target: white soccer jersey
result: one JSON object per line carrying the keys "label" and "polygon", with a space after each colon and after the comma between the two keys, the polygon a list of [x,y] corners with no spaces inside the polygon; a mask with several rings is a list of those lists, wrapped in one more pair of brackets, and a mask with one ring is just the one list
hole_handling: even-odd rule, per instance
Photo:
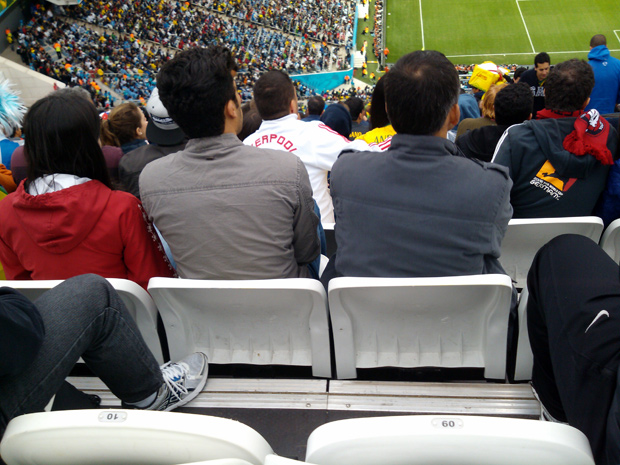
{"label": "white soccer jersey", "polygon": [[291,114],[275,120],[263,121],[259,129],[244,140],[244,144],[255,146],[288,151],[298,156],[306,167],[313,190],[313,196],[319,207],[321,214],[321,221],[325,223],[334,223],[333,206],[327,183],[327,173],[343,150],[376,151],[386,150],[389,146],[389,140],[381,144],[368,144],[362,140],[350,141],[319,121],[304,122],[298,119],[297,114]]}

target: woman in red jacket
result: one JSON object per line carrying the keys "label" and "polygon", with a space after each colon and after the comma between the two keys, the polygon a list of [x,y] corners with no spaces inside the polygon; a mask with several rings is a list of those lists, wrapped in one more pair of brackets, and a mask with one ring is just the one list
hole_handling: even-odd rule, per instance
{"label": "woman in red jacket", "polygon": [[24,123],[28,169],[28,176],[13,193],[0,202],[0,257],[7,279],[63,279],[86,273],[95,273],[105,277],[131,279],[145,288],[152,276],[175,276],[174,270],[166,258],[154,228],[148,221],[140,201],[128,193],[112,190],[109,176],[99,142],[100,122],[95,106],[87,99],[69,92],[58,91],[34,103],[26,116]]}

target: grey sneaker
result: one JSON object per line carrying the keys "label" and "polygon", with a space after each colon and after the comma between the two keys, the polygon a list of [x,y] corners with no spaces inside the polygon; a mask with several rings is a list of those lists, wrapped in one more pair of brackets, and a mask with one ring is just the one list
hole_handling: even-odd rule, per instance
{"label": "grey sneaker", "polygon": [[161,369],[164,382],[159,390],[156,398],[153,403],[146,410],[170,411],[186,404],[196,397],[200,393],[206,382],[208,373],[208,360],[206,354],[197,352],[177,362],[169,362],[161,366]]}

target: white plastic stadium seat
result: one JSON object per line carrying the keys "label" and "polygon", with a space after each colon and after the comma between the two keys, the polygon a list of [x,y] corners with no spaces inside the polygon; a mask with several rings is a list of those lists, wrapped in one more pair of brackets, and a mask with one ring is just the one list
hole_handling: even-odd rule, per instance
{"label": "white plastic stadium seat", "polygon": [[[138,284],[130,280],[114,278],[106,278],[115,289],[121,297],[130,314],[135,321],[147,345],[156,359],[160,364],[164,363],[161,345],[157,331],[157,309],[150,295]],[[60,284],[63,280],[8,280],[1,282],[1,285],[11,287],[18,290],[33,302],[45,292]]]}
{"label": "white plastic stadium seat", "polygon": [[620,262],[620,218],[610,223],[604,232],[600,241],[600,245],[605,252],[617,263]]}
{"label": "white plastic stadium seat", "polygon": [[511,219],[502,242],[501,255],[499,260],[507,274],[516,282],[516,287],[525,288],[527,275],[536,252],[544,245],[555,237],[564,234],[576,234],[588,237],[598,243],[603,229],[603,223],[601,219],[593,216],[585,217],[546,218],[528,219]]}
{"label": "white plastic stadium seat", "polygon": [[307,462],[300,461],[292,459],[282,457],[274,454],[269,454],[265,460],[264,465],[292,465],[307,464]]}
{"label": "white plastic stadium seat", "polygon": [[321,426],[311,433],[307,445],[306,462],[322,465],[441,465],[447,464],[470,465],[593,465],[594,461],[587,438],[578,430],[568,425],[531,420],[470,416],[442,416],[428,415],[349,419],[331,422]]}
{"label": "white plastic stadium seat", "polygon": [[341,379],[357,378],[356,368],[393,367],[485,367],[485,378],[505,379],[508,318],[512,288],[510,278],[505,275],[475,275],[471,276],[428,278],[334,278],[329,283],[329,307],[332,321],[337,377]]}
{"label": "white plastic stadium seat", "polygon": [[514,378],[515,381],[524,381],[531,380],[533,367],[533,354],[531,349],[527,324],[527,303],[529,294],[526,286],[521,293],[518,310],[519,328]]}
{"label": "white plastic stadium seat", "polygon": [[178,465],[252,465],[251,463],[241,459],[233,459],[227,458],[229,459],[222,459],[210,460],[181,464],[175,464]]}
{"label": "white plastic stadium seat", "polygon": [[274,453],[263,437],[250,427],[236,421],[211,416],[166,412],[118,409],[120,410],[79,410],[29,414],[14,418],[8,425],[0,446],[1,457],[9,465],[170,465],[220,459],[241,459],[253,465],[262,465],[267,454]]}
{"label": "white plastic stadium seat", "polygon": [[223,364],[285,365],[312,366],[313,376],[330,377],[331,373],[326,292],[319,281],[310,279],[238,280],[204,280],[161,278],[151,278],[148,288],[164,321],[169,346],[171,359],[178,360],[196,351],[202,351],[208,355],[210,363]]}

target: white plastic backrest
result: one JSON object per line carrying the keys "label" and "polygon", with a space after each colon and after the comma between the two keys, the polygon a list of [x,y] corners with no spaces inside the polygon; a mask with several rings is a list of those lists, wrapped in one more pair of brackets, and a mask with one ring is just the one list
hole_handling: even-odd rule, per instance
{"label": "white plastic backrest", "polygon": [[9,465],[169,465],[227,458],[242,459],[254,465],[262,465],[266,454],[274,453],[266,440],[252,428],[233,420],[203,415],[166,412],[118,409],[120,410],[86,410],[62,411],[28,414],[14,418],[8,425],[0,446],[3,460]]}
{"label": "white plastic backrest", "polygon": [[527,303],[529,294],[526,285],[521,294],[518,310],[519,328],[514,379],[516,381],[524,381],[531,380],[533,367],[533,354],[531,349],[527,324]]}
{"label": "white plastic backrest", "polygon": [[356,378],[356,368],[389,367],[415,367],[428,366],[452,368],[457,367],[484,367],[486,378],[505,379],[507,333],[512,287],[510,279],[507,275],[474,275],[470,276],[427,278],[334,278],[329,283],[329,305],[333,331],[337,378],[342,379]]}
{"label": "white plastic backrest", "polygon": [[321,255],[320,262],[319,273],[319,277],[322,276],[323,273],[329,261],[329,260],[326,255]]}
{"label": "white plastic backrest", "polygon": [[274,454],[269,454],[265,460],[264,465],[293,465],[306,464],[309,462],[305,462],[287,458],[282,457]]}
{"label": "white plastic backrest", "polygon": [[526,284],[526,277],[536,252],[544,245],[555,237],[564,234],[576,234],[588,237],[598,243],[603,229],[603,221],[598,217],[591,216],[585,217],[546,218],[528,219],[511,219],[502,242],[500,262],[506,272],[516,283],[516,288],[524,288]]}
{"label": "white plastic backrest", "polygon": [[617,263],[620,261],[620,218],[610,223],[604,232],[600,241],[600,245],[605,252]]}
{"label": "white plastic backrest", "polygon": [[307,446],[306,461],[320,465],[429,465],[448,464],[471,465],[527,465],[531,464],[560,465],[594,465],[588,441],[584,434],[568,425],[530,420],[489,417],[465,416],[444,416],[426,415],[352,419],[331,422],[321,426],[311,433]]}
{"label": "white plastic backrest", "polygon": [[300,278],[295,279],[253,280],[242,281],[177,279],[171,278],[151,278],[148,288],[164,321],[169,346],[171,359],[178,360],[196,351],[202,351],[208,355],[210,363],[221,364],[289,365],[312,366],[313,376],[330,377],[331,373],[326,293],[320,281]]}
{"label": "white plastic backrest", "polygon": [[221,459],[211,460],[196,462],[181,464],[175,464],[178,465],[252,465],[251,463],[241,459],[232,459]]}
{"label": "white plastic backrest", "polygon": [[[141,286],[134,282],[129,280],[116,278],[106,278],[115,289],[121,297],[130,314],[136,323],[147,345],[153,354],[158,363],[162,364],[164,361],[160,342],[157,330],[157,309],[150,295]],[[9,280],[0,282],[0,285],[11,287],[18,290],[33,302],[45,292],[60,284],[63,280]]]}

